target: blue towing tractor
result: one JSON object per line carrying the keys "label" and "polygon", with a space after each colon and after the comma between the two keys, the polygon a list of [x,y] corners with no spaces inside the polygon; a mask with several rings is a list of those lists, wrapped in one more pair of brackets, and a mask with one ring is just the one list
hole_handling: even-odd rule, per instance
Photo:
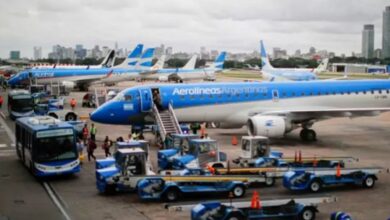
{"label": "blue towing tractor", "polygon": [[149,142],[142,140],[138,140],[140,141],[135,141],[117,142],[115,145],[114,152],[112,157],[108,157],[103,159],[100,159],[96,160],[95,165],[96,169],[100,169],[112,166],[114,166],[115,162],[116,152],[117,154],[118,149],[133,148],[138,148],[143,149],[146,154],[147,158],[149,155],[148,156],[149,148]]}
{"label": "blue towing tractor", "polygon": [[226,153],[220,152],[217,144],[216,140],[208,139],[193,139],[189,141],[189,145],[187,149],[183,149],[183,156],[180,156],[173,159],[172,164],[172,168],[176,170],[186,169],[207,168],[207,167],[220,168],[226,167],[227,162],[227,158]]}
{"label": "blue towing tractor", "polygon": [[171,134],[171,135],[167,137],[167,141],[165,143],[165,149],[158,151],[158,164],[159,170],[167,170],[172,169],[172,161],[173,159],[183,155],[184,154],[183,149],[188,149],[190,140],[195,139],[199,139],[199,136],[194,134]]}

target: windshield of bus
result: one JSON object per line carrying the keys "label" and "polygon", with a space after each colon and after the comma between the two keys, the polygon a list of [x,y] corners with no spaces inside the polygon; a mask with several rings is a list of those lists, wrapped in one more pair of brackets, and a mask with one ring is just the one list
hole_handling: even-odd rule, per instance
{"label": "windshield of bus", "polygon": [[77,158],[77,151],[74,137],[73,133],[73,129],[69,128],[64,129],[58,129],[42,131],[37,132],[36,139],[33,144],[35,160],[42,162],[56,161],[61,160],[73,159]]}
{"label": "windshield of bus", "polygon": [[12,111],[23,112],[32,111],[33,109],[34,104],[31,95],[20,95],[16,96],[12,96],[11,100],[10,98],[9,100],[9,104]]}

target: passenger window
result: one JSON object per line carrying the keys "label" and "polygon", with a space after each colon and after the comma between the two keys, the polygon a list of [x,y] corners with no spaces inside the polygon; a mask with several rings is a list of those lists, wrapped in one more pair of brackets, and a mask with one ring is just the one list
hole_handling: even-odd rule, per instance
{"label": "passenger window", "polygon": [[374,90],[371,90],[371,93],[374,94]]}
{"label": "passenger window", "polygon": [[292,96],[295,96],[295,92],[292,92]]}
{"label": "passenger window", "polygon": [[318,92],[318,95],[321,95],[321,92]]}
{"label": "passenger window", "polygon": [[363,94],[366,94],[366,91],[363,91]]}
{"label": "passenger window", "polygon": [[378,90],[379,94],[382,94],[382,90]]}
{"label": "passenger window", "polygon": [[301,96],[305,96],[305,93],[303,92],[302,91]]}

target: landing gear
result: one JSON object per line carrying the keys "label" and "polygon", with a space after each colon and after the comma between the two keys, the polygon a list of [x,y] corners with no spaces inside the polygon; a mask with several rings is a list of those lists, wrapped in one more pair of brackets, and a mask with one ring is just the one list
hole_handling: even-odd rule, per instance
{"label": "landing gear", "polygon": [[300,135],[301,139],[304,141],[308,142],[312,142],[316,141],[316,132],[314,130],[305,128],[301,130]]}

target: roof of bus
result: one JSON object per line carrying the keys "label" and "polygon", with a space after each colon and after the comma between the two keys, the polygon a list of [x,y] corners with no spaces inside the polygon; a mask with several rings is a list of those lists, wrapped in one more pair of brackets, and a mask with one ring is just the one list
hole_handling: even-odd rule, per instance
{"label": "roof of bus", "polygon": [[15,90],[11,90],[9,93],[10,96],[19,95],[30,95],[30,92],[28,90],[16,89]]}
{"label": "roof of bus", "polygon": [[72,128],[74,127],[70,124],[66,122],[58,120],[58,119],[53,120],[53,123],[49,123],[37,124],[31,122],[32,119],[49,119],[47,120],[53,119],[55,119],[49,116],[37,116],[33,117],[25,117],[19,118],[16,120],[16,124],[18,124],[24,127],[26,127],[32,130],[45,130],[55,128]]}

